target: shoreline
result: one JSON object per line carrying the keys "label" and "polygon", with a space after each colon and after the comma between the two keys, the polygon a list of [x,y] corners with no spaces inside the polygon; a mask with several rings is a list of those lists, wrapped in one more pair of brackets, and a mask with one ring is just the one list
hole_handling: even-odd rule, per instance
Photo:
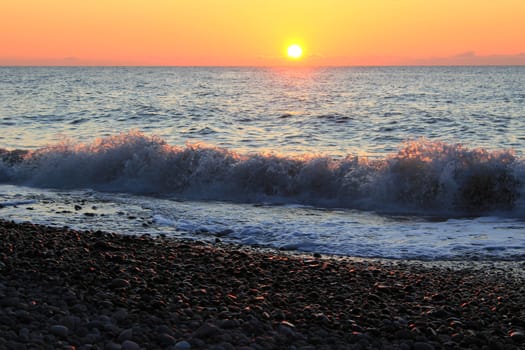
{"label": "shoreline", "polygon": [[404,349],[411,350],[468,348],[525,349],[525,270],[523,261],[415,261],[323,256],[219,243],[215,244],[145,236],[129,236],[110,233],[73,230],[0,220],[0,349],[219,349]]}

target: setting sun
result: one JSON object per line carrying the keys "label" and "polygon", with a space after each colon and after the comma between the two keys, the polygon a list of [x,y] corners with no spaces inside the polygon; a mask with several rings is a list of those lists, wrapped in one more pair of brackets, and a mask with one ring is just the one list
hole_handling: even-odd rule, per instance
{"label": "setting sun", "polygon": [[478,1],[474,0],[443,0],[438,2],[414,0],[332,1],[269,0],[256,2],[234,0],[160,1],[93,0],[88,1],[52,0],[2,1],[0,16],[0,65],[115,66],[278,66],[290,64],[305,66],[446,65],[525,65],[525,27],[522,23],[525,10],[525,0]]}
{"label": "setting sun", "polygon": [[293,45],[292,45],[287,48],[287,53],[288,57],[295,59],[299,59],[302,56],[303,52],[302,48],[299,45],[295,44]]}

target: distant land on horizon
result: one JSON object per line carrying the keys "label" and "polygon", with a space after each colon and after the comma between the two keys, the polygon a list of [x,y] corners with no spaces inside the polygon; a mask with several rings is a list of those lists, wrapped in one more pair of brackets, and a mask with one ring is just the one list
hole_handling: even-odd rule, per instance
{"label": "distant land on horizon", "polygon": [[[433,57],[414,59],[406,59],[390,57],[370,57],[366,58],[350,59],[348,64],[344,64],[326,63],[314,60],[298,63],[293,62],[281,64],[168,64],[164,64],[153,61],[146,62],[134,61],[88,60],[76,57],[35,59],[19,58],[4,58],[0,57],[0,66],[110,66],[141,66],[146,67],[150,66],[167,67],[284,67],[349,67],[404,66],[525,66],[525,52],[514,55],[494,55],[482,56],[478,55],[473,52],[466,52],[461,54],[448,57]],[[367,61],[371,63],[364,63]]]}

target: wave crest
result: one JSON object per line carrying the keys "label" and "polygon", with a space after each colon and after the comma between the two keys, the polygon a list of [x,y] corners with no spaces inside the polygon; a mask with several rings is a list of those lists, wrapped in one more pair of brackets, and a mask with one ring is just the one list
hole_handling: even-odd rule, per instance
{"label": "wave crest", "polygon": [[510,150],[490,151],[481,148],[469,149],[459,144],[449,144],[421,139],[404,143],[396,154],[378,159],[349,155],[343,159],[311,155],[288,157],[271,154],[242,155],[230,150],[199,144],[188,144],[184,147],[171,146],[160,138],[134,131],[99,139],[90,144],[82,144],[68,140],[34,151],[0,150],[0,182],[65,189],[80,188],[92,188],[105,191],[126,192],[167,196],[173,195],[186,198],[241,201],[246,202],[275,202],[298,203],[324,207],[340,207],[372,210],[447,215],[475,215],[497,211],[513,215],[523,216],[524,208],[522,197],[525,180],[525,163]]}

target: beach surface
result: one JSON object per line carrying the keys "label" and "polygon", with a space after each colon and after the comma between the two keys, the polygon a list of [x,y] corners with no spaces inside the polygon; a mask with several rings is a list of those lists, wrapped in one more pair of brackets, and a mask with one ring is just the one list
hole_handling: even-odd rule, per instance
{"label": "beach surface", "polygon": [[420,350],[445,349],[525,349],[525,293],[524,262],[445,262],[383,261],[296,254],[224,244],[218,240],[215,244],[199,242],[85,231],[0,221],[0,349],[105,349],[109,350],[158,349],[393,349]]}

